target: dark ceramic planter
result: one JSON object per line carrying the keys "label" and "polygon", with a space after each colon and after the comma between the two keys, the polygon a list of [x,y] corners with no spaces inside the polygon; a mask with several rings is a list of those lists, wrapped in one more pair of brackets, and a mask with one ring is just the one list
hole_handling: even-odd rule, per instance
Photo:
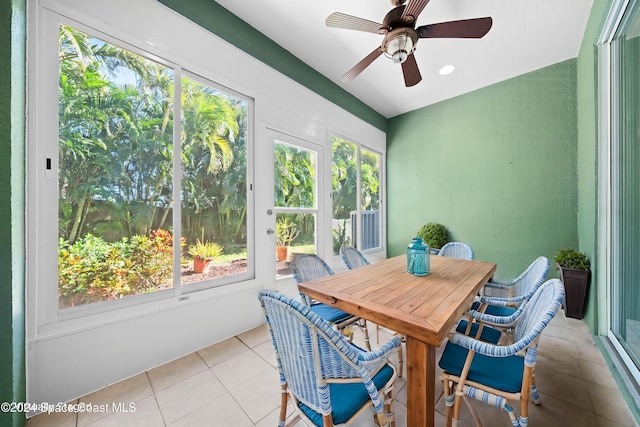
{"label": "dark ceramic planter", "polygon": [[565,288],[565,299],[563,303],[563,307],[565,311],[565,316],[573,318],[582,319],[584,315],[584,309],[588,291],[590,279],[590,271],[567,268],[562,267],[558,265],[563,283]]}

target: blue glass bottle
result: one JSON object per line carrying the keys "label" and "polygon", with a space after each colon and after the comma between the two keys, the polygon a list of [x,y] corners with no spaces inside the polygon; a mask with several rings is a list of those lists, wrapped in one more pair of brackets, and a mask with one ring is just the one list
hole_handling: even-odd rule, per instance
{"label": "blue glass bottle", "polygon": [[430,267],[430,262],[428,254],[428,245],[419,238],[414,238],[408,248],[407,253],[407,271],[417,276],[424,276],[428,274]]}
{"label": "blue glass bottle", "polygon": [[416,243],[419,238],[413,238],[411,242],[408,246],[407,253],[407,272],[413,274],[414,270],[414,258],[413,258],[415,251],[414,246],[415,248]]}

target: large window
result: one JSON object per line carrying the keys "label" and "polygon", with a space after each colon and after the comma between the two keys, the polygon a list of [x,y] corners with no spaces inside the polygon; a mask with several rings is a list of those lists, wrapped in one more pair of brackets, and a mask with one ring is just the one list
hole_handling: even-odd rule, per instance
{"label": "large window", "polygon": [[[151,60],[148,56],[68,25],[59,25],[58,143],[57,147],[58,181],[58,308],[63,309],[168,290],[171,295],[210,286],[238,281],[250,277],[248,219],[251,214],[248,194],[248,134],[249,100],[161,60]],[[45,168],[53,171],[52,158],[47,158]]]}
{"label": "large window", "polygon": [[347,245],[354,246],[364,251],[372,249],[379,249],[382,244],[382,224],[380,200],[381,194],[381,154],[365,148],[357,144],[337,136],[332,136],[332,189],[333,211],[332,222],[333,244],[333,253],[338,255],[341,245]]}

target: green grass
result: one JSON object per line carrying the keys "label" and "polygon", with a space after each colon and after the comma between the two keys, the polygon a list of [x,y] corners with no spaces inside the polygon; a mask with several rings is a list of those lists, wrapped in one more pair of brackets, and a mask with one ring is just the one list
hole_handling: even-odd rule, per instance
{"label": "green grass", "polygon": [[229,254],[223,254],[215,258],[214,262],[217,263],[223,264],[224,263],[230,263],[236,260],[240,259],[244,259],[248,256],[246,250],[241,252]]}
{"label": "green grass", "polygon": [[[244,251],[227,254],[223,254],[215,258],[214,262],[220,264],[226,263],[230,263],[234,261],[239,259],[243,259],[247,258],[247,254],[246,250]],[[315,253],[315,244],[307,244],[305,245],[291,245],[291,253],[306,253],[311,254]]]}
{"label": "green grass", "polygon": [[311,254],[315,253],[315,245],[313,244],[309,244],[305,245],[292,245],[291,248],[290,252],[293,253],[300,253]]}

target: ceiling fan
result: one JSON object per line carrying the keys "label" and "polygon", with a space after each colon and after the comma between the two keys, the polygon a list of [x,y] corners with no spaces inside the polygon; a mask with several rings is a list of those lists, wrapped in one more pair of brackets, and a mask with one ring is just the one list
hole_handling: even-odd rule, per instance
{"label": "ceiling fan", "polygon": [[356,77],[377,58],[383,54],[388,57],[395,63],[401,64],[406,87],[413,86],[423,80],[413,53],[419,38],[481,38],[488,33],[492,25],[492,17],[487,17],[452,21],[426,25],[415,27],[419,15],[430,0],[410,0],[404,5],[407,0],[390,0],[395,7],[388,12],[381,23],[350,15],[339,12],[332,13],[326,20],[327,27],[341,28],[369,32],[384,35],[381,45],[375,49],[341,77],[341,81],[348,82]]}

